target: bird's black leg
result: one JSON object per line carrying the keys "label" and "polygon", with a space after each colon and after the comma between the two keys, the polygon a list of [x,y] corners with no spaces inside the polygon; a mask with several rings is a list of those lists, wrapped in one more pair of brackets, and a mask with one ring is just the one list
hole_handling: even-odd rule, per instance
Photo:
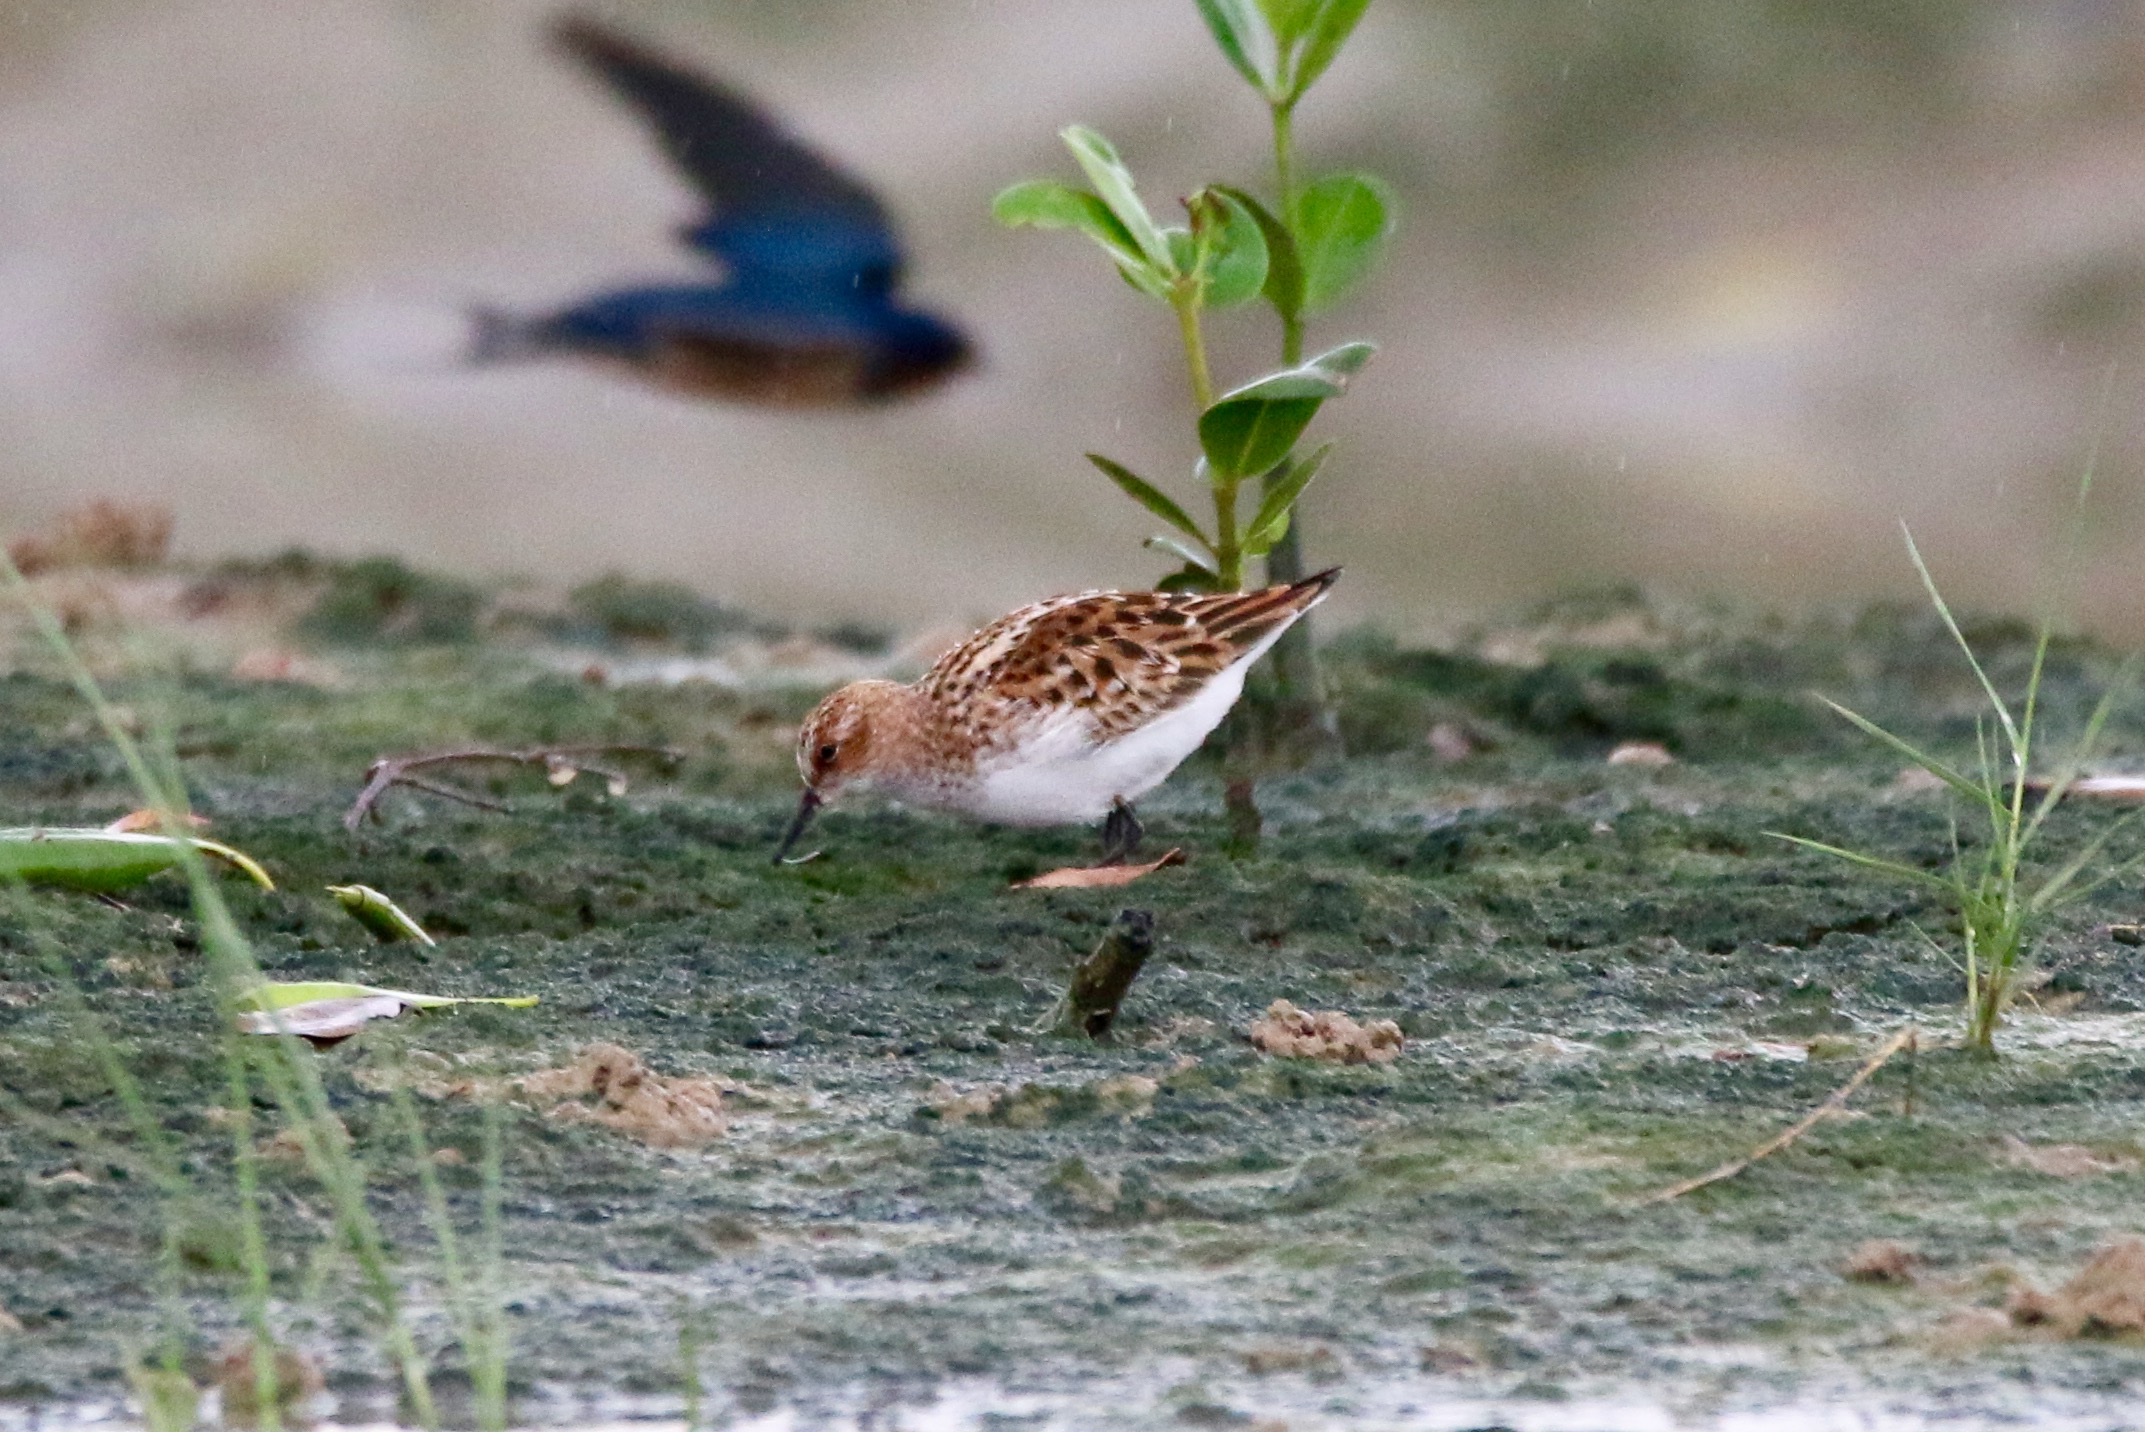
{"label": "bird's black leg", "polygon": [[1130,805],[1120,797],[1114,799],[1104,823],[1102,834],[1104,849],[1102,865],[1124,865],[1137,850],[1144,832]]}

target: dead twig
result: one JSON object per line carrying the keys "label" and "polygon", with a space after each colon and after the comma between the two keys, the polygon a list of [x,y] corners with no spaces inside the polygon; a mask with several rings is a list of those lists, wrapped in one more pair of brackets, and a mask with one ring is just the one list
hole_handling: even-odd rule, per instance
{"label": "dead twig", "polygon": [[637,744],[610,743],[590,745],[544,746],[517,750],[477,747],[377,758],[367,769],[364,786],[343,819],[346,829],[355,834],[368,819],[379,823],[378,801],[390,790],[402,786],[489,811],[504,812],[511,808],[506,802],[415,774],[430,767],[460,763],[490,762],[542,768],[553,785],[566,786],[584,771],[604,779],[613,796],[624,793],[628,778],[616,768],[594,764],[583,758],[622,755],[648,756],[675,765],[683,754],[671,748]]}
{"label": "dead twig", "polygon": [[1743,1157],[1730,1161],[1703,1175],[1680,1182],[1638,1200],[1635,1206],[1643,1207],[1671,1201],[1702,1187],[1733,1177],[1754,1164],[1791,1145],[1824,1119],[1841,1111],[1851,1096],[1879,1069],[1900,1051],[1915,1047],[1917,1030],[1910,1025],[1894,1035],[1856,1071],[1852,1077],[1802,1120]]}

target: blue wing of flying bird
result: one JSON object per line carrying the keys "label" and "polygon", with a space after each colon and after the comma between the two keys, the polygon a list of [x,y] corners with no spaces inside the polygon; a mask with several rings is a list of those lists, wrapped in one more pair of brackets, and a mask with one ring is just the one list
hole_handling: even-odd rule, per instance
{"label": "blue wing of flying bird", "polygon": [[558,45],[605,81],[653,130],[666,156],[703,196],[707,210],[678,231],[683,242],[721,263],[722,281],[635,287],[604,293],[550,315],[532,318],[479,312],[474,356],[483,361],[560,350],[624,363],[651,381],[699,395],[787,406],[831,406],[891,397],[932,386],[970,360],[969,342],[951,323],[899,303],[902,251],[886,211],[871,190],[788,133],[752,101],[585,17],[569,17],[553,30]]}

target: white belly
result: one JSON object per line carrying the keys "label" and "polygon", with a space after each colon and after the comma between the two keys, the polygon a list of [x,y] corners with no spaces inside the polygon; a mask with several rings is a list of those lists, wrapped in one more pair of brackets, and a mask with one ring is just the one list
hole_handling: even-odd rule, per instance
{"label": "white belly", "polygon": [[1122,737],[1098,745],[1088,737],[1084,721],[1065,725],[979,773],[979,780],[962,794],[961,809],[982,819],[1016,825],[1048,825],[1100,821],[1116,800],[1133,801],[1162,782],[1217,727],[1240,696],[1248,670],[1282,633],[1276,630],[1240,660],[1217,675],[1191,700]]}

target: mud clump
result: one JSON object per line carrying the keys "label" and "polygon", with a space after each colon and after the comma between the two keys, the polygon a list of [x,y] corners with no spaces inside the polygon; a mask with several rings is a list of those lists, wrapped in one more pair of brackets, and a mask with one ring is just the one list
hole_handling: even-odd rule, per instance
{"label": "mud clump", "polygon": [[1138,1074],[1122,1074],[1070,1089],[1028,1083],[1013,1089],[996,1084],[964,1091],[942,1081],[929,1092],[919,1114],[952,1128],[973,1120],[1011,1128],[1034,1129],[1090,1117],[1117,1116],[1130,1120],[1150,1113],[1160,1086],[1158,1080]]}
{"label": "mud clump", "polygon": [[1340,1011],[1302,1011],[1286,1000],[1276,1000],[1249,1030],[1251,1043],[1264,1052],[1283,1058],[1307,1058],[1347,1064],[1384,1064],[1398,1058],[1405,1044],[1399,1025],[1391,1020],[1375,1020],[1363,1025]]}
{"label": "mud clump", "polygon": [[1916,1270],[1923,1261],[1919,1254],[1896,1241],[1871,1238],[1856,1247],[1841,1266],[1842,1276],[1850,1281],[1886,1285],[1905,1285],[1914,1282]]}
{"label": "mud clump", "polygon": [[2134,1158],[2099,1153],[2076,1144],[2032,1145],[2014,1135],[2005,1135],[2001,1142],[2004,1161],[2010,1165],[2052,1177],[2077,1178],[2110,1173],[2130,1172],[2138,1167],[2138,1161]]}
{"label": "mud clump", "polygon": [[159,565],[166,557],[175,521],[170,510],[158,504],[126,503],[100,497],[64,511],[47,528],[19,536],[6,547],[10,559],[24,576],[73,567],[138,568]]}
{"label": "mud clump", "polygon": [[[212,1378],[220,1393],[222,1425],[232,1428],[252,1428],[262,1424],[262,1379],[258,1376],[257,1344],[248,1340],[231,1345],[219,1355],[212,1367]],[[268,1390],[279,1426],[311,1427],[307,1405],[325,1390],[325,1380],[316,1360],[292,1349],[279,1347],[274,1350]]]}
{"label": "mud clump", "polygon": [[594,1122],[658,1148],[691,1148],[721,1138],[727,1126],[720,1084],[705,1078],[670,1078],[651,1072],[637,1054],[611,1043],[586,1046],[571,1065],[522,1077],[517,1083],[526,1094],[560,1100],[548,1113],[554,1120]]}
{"label": "mud clump", "polygon": [[2102,1336],[2145,1333],[2145,1240],[2133,1237],[2118,1240],[2102,1247],[2068,1283],[2051,1295],[2029,1287],[2016,1289],[2005,1306],[2014,1325],[2043,1328],[2063,1337]]}

